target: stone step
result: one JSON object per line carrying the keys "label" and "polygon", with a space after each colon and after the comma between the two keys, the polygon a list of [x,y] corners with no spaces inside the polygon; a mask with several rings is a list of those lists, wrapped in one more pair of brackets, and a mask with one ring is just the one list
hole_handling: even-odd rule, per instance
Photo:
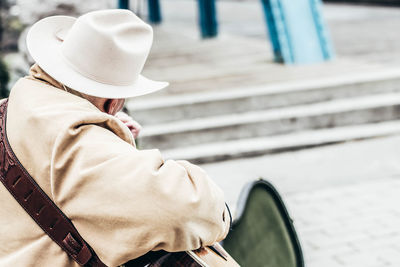
{"label": "stone step", "polygon": [[139,142],[141,148],[155,148],[167,149],[224,141],[257,137],[277,135],[314,129],[320,129],[380,122],[400,119],[400,93],[386,93],[353,98],[339,99],[307,105],[288,107],[268,110],[256,111],[179,121],[147,126],[143,128]]}
{"label": "stone step", "polygon": [[144,125],[156,124],[181,120],[188,120],[201,117],[216,116],[226,114],[239,113],[298,105],[302,105],[329,100],[394,92],[400,92],[400,70],[387,70],[378,72],[358,74],[338,77],[281,83],[251,88],[246,88],[217,92],[211,92],[161,97],[154,99],[134,99],[126,104],[131,115],[137,120]]}
{"label": "stone step", "polygon": [[277,136],[262,137],[221,142],[212,143],[162,151],[163,156],[167,159],[183,159],[188,160],[194,163],[206,163],[237,158],[262,155],[302,149],[319,146],[363,139],[373,138],[400,134],[400,120],[394,121],[353,126],[340,127],[332,129],[325,129],[308,131],[293,133]]}

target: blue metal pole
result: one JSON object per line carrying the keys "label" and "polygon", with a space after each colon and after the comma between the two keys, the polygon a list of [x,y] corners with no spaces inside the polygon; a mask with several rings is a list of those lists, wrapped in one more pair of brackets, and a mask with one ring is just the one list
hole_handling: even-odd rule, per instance
{"label": "blue metal pole", "polygon": [[[280,44],[279,39],[279,37],[277,25],[277,21],[278,19],[276,17],[279,9],[275,6],[274,5],[274,9],[271,5],[271,0],[261,0],[261,1],[263,8],[266,25],[268,30],[269,38],[271,42],[273,50],[275,63],[276,62],[280,62],[281,63],[284,61]],[[272,11],[275,10],[275,12]]]}
{"label": "blue metal pole", "polygon": [[199,22],[201,30],[201,34],[203,38],[209,38],[217,36],[218,32],[218,26],[216,10],[215,0],[198,0],[199,8]]}
{"label": "blue metal pole", "polygon": [[123,9],[129,9],[129,0],[118,0],[118,8]]}
{"label": "blue metal pole", "polygon": [[149,21],[152,23],[156,24],[161,23],[162,19],[160,3],[159,0],[148,0],[149,17]]}

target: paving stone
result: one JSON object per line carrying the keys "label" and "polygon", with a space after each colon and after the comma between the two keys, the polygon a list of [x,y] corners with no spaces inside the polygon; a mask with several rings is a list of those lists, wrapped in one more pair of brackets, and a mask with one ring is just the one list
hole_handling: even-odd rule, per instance
{"label": "paving stone", "polygon": [[[247,170],[249,176],[258,176],[253,173],[273,173],[273,175],[266,175],[282,194],[283,198],[294,221],[302,246],[306,261],[306,266],[325,267],[374,267],[399,266],[400,240],[400,209],[397,205],[400,201],[400,169],[398,164],[400,147],[400,137],[388,137],[380,139],[341,144],[322,148],[318,148],[272,156],[266,156],[250,159],[246,159],[203,165],[206,169],[226,191],[227,195],[240,191],[242,184],[249,179],[244,175]],[[219,179],[228,169],[232,179],[230,183],[226,185]],[[231,195],[231,203],[237,199],[237,195]],[[238,173],[236,178],[236,168],[243,168]]]}
{"label": "paving stone", "polygon": [[331,258],[322,258],[324,259],[319,259],[315,261],[313,261],[309,263],[307,263],[307,267],[323,267],[327,266],[332,267],[343,267],[344,265],[335,259]]}
{"label": "paving stone", "polygon": [[[398,213],[393,213],[392,207],[396,205],[393,198],[393,194],[385,194],[386,191],[394,192],[393,188],[398,188],[400,181],[389,179],[384,182],[380,181],[363,184],[346,186],[346,191],[351,193],[362,191],[365,199],[371,198],[377,206],[384,207],[388,205],[390,208],[383,208],[379,211],[372,205],[363,205],[363,202],[357,201],[359,194],[348,194],[345,198],[342,189],[336,188],[337,197],[333,205],[338,208],[324,212],[327,206],[323,204],[319,216],[334,219],[329,223],[327,219],[306,220],[308,224],[307,231],[299,227],[298,232],[302,239],[303,243],[308,245],[303,247],[311,266],[322,259],[327,260],[329,265],[323,266],[335,266],[335,259],[343,266],[395,266],[400,257],[396,257],[400,251],[394,244],[400,243],[400,217]],[[314,207],[319,205],[323,199],[332,199],[335,189],[320,190],[312,194],[305,194],[301,197],[297,196],[293,197],[292,209],[296,210],[296,205],[300,206],[297,214],[295,211],[294,219],[310,215],[302,210],[307,204],[306,198],[308,197],[309,205]],[[345,203],[353,201],[359,204],[358,212],[348,213]],[[289,196],[286,201],[292,202]],[[300,198],[302,202],[295,202]],[[383,222],[390,222],[386,226]],[[377,194],[381,197],[376,198]]]}

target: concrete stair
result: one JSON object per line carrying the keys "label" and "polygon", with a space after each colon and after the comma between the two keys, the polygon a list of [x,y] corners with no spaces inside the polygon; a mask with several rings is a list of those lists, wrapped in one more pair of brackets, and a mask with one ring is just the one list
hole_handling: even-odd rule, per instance
{"label": "concrete stair", "polygon": [[400,133],[400,120],[388,122],[342,127],[327,129],[314,130],[275,136],[262,137],[212,143],[192,146],[189,148],[176,148],[163,151],[163,156],[168,159],[185,159],[197,164],[214,162],[237,158],[262,155],[302,149],[350,141],[381,137],[393,135]]}
{"label": "concrete stair", "polygon": [[167,158],[175,158],[188,159],[194,162],[207,162],[247,156],[252,156],[346,141],[382,136],[400,133],[400,71],[389,71],[382,73],[308,81],[229,91],[175,96],[131,102],[127,105],[131,115],[145,126],[138,141],[140,148],[159,148]]}
{"label": "concrete stair", "polygon": [[134,99],[126,105],[133,117],[145,125],[204,117],[209,117],[226,114],[239,113],[255,110],[262,110],[307,104],[338,99],[385,93],[396,92],[400,91],[400,70],[390,70],[383,72],[372,72],[338,77],[281,83],[264,86],[249,88],[241,88],[227,91],[215,92],[216,91],[173,96],[166,96],[155,99]]}

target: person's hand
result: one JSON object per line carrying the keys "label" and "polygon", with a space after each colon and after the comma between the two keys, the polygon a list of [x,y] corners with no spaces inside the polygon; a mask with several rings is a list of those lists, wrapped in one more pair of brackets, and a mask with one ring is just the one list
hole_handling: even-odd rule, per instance
{"label": "person's hand", "polygon": [[122,112],[118,112],[115,116],[119,119],[128,127],[132,134],[134,138],[135,139],[136,139],[140,132],[142,128],[142,126],[126,113],[121,111]]}

